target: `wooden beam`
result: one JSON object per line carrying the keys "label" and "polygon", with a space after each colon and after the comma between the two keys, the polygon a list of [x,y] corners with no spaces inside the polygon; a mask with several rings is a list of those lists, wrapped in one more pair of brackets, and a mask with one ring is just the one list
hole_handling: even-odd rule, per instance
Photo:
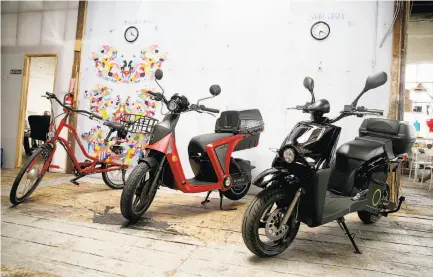
{"label": "wooden beam", "polygon": [[[81,51],[82,41],[84,37],[86,22],[87,9],[88,5],[88,1],[79,1],[77,21],[76,36],[74,48],[74,62],[73,62],[71,79],[75,79],[75,86],[73,94],[74,104],[75,109],[78,105],[78,98],[79,92],[78,90],[79,86],[79,82],[81,59]],[[71,147],[72,151],[75,151],[75,139],[72,132],[70,130],[68,133],[68,141]],[[77,114],[73,113],[69,118],[69,124],[75,128],[77,128]],[[70,159],[67,159],[66,168],[66,173],[72,173],[72,163]]]}
{"label": "wooden beam", "polygon": [[391,86],[389,104],[389,110],[388,117],[389,119],[400,120],[403,118],[404,106],[405,76],[407,45],[407,30],[410,14],[410,1],[400,1],[400,8],[398,8],[398,2],[395,2],[394,7],[394,11],[399,10],[398,14],[393,27],[392,46],[392,56],[391,79]]}

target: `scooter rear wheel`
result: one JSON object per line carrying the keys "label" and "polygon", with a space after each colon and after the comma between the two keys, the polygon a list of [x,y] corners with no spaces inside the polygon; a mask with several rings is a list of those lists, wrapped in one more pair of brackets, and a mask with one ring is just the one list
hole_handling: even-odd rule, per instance
{"label": "scooter rear wheel", "polygon": [[244,185],[245,186],[237,187],[233,187],[233,186],[228,190],[223,192],[224,196],[231,200],[235,201],[243,198],[247,193],[248,192],[251,185],[251,182],[249,182]]}
{"label": "scooter rear wheel", "polygon": [[380,214],[376,215],[371,213],[367,211],[362,210],[357,212],[358,214],[358,216],[364,224],[373,224],[379,221],[382,216]]}
{"label": "scooter rear wheel", "polygon": [[140,163],[133,169],[131,173],[127,179],[121,195],[120,207],[122,215],[127,219],[134,222],[140,219],[150,206],[156,194],[158,187],[151,189],[152,177],[152,171],[146,163]]}
{"label": "scooter rear wheel", "polygon": [[[243,220],[242,229],[242,234],[244,242],[249,250],[256,255],[262,257],[269,257],[277,255],[286,250],[292,243],[296,236],[300,226],[300,222],[295,219],[295,212],[293,212],[286,226],[277,228],[279,221],[286,208],[290,203],[293,198],[291,194],[285,189],[274,187],[265,190],[259,193],[246,210]],[[272,209],[276,206],[275,210]]]}

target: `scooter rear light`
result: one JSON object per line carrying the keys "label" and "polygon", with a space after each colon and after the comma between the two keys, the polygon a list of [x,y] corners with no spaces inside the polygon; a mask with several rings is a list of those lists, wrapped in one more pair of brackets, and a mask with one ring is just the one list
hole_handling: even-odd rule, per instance
{"label": "scooter rear light", "polygon": [[255,147],[257,147],[259,143],[257,140],[254,144]]}

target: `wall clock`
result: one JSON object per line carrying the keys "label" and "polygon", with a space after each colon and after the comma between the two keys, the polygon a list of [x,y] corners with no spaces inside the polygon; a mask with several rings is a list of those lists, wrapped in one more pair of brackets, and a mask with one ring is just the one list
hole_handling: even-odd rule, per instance
{"label": "wall clock", "polygon": [[134,26],[131,26],[127,28],[124,34],[125,39],[126,41],[131,43],[136,41],[138,39],[139,33],[138,29]]}
{"label": "wall clock", "polygon": [[327,38],[329,36],[330,32],[330,28],[328,24],[326,22],[322,21],[315,22],[312,26],[310,31],[313,38],[317,40],[323,40]]}

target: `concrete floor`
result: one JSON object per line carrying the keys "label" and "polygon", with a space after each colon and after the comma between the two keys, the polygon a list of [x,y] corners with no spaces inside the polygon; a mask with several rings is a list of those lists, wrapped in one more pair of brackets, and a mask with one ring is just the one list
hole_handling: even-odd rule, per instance
{"label": "concrete floor", "polygon": [[349,229],[356,234],[356,240],[362,251],[362,255],[354,254],[349,240],[335,222],[311,230],[302,224],[297,238],[290,248],[278,257],[267,259],[259,259],[249,252],[243,243],[240,231],[243,214],[252,196],[234,203],[227,200],[224,204],[236,206],[238,211],[219,211],[217,195],[204,207],[199,204],[202,198],[161,189],[147,214],[138,224],[129,226],[120,214],[119,205],[120,191],[111,190],[97,179],[86,178],[78,188],[67,181],[72,178],[67,175],[50,173],[46,175],[44,181],[27,203],[11,209],[8,197],[11,184],[16,174],[17,170],[3,170],[1,175],[2,203],[1,252],[2,276],[220,276],[274,276],[433,276],[433,192],[428,192],[426,184],[421,188],[406,183],[404,191],[408,200],[403,211],[383,219],[375,225],[363,225],[354,213],[346,217]]}

